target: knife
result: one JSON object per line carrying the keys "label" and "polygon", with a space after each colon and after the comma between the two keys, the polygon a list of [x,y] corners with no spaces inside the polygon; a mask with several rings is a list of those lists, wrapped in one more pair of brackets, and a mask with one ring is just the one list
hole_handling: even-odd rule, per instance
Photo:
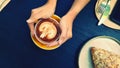
{"label": "knife", "polygon": [[107,0],[107,2],[105,6],[105,8],[100,18],[100,22],[99,20],[98,25],[99,26],[104,23],[104,22],[107,18],[109,16],[110,8],[110,1],[112,0]]}

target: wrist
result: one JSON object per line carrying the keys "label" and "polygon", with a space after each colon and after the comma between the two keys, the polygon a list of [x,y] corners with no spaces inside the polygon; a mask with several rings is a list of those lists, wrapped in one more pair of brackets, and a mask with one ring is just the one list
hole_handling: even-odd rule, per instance
{"label": "wrist", "polygon": [[73,20],[76,18],[77,14],[77,13],[73,11],[69,11],[65,16],[69,17],[72,21]]}
{"label": "wrist", "polygon": [[48,0],[47,4],[50,6],[53,6],[55,9],[57,1],[58,0]]}

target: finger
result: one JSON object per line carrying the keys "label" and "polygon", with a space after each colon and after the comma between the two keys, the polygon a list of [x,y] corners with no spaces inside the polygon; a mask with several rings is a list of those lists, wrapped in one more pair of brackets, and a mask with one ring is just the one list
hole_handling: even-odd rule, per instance
{"label": "finger", "polygon": [[38,21],[38,19],[36,18],[31,18],[31,17],[25,22],[30,23],[34,23]]}
{"label": "finger", "polygon": [[68,40],[68,38],[64,38],[64,39],[59,41],[59,45],[62,45],[64,43]]}
{"label": "finger", "polygon": [[69,30],[67,33],[68,40],[69,39],[73,38],[72,37],[72,30]]}
{"label": "finger", "polygon": [[34,35],[34,24],[36,21],[36,19],[32,17],[32,14],[31,17],[25,22],[27,22],[32,36]]}
{"label": "finger", "polygon": [[34,23],[28,23],[29,28],[32,36],[34,35]]}
{"label": "finger", "polygon": [[48,44],[48,46],[52,46],[59,45],[58,41],[55,41],[55,42]]}
{"label": "finger", "polygon": [[59,40],[59,45],[61,45],[66,42],[66,41],[72,37],[72,35],[71,31],[65,31],[67,32],[62,32],[62,33]]}
{"label": "finger", "polygon": [[66,29],[62,29],[62,32],[58,41],[60,46],[61,45],[62,45],[65,40],[67,37],[67,30]]}
{"label": "finger", "polygon": [[61,34],[61,35],[58,41],[60,46],[62,43],[63,45],[63,41],[64,42],[66,38],[66,34]]}
{"label": "finger", "polygon": [[61,45],[62,45],[65,40],[67,37],[67,33],[65,32],[68,32],[64,29],[66,31],[62,31],[62,32],[58,41],[60,46]]}

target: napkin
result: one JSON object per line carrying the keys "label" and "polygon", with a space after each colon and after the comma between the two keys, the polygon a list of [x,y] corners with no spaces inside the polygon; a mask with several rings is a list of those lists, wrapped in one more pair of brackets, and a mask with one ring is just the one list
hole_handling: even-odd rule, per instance
{"label": "napkin", "polygon": [[12,0],[0,0],[0,13],[3,9],[3,8]]}

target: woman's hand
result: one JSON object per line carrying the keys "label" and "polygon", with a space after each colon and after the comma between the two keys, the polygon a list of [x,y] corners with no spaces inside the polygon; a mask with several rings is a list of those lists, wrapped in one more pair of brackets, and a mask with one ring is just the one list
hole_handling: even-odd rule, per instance
{"label": "woman's hand", "polygon": [[54,0],[48,0],[48,2],[44,5],[40,7],[33,9],[32,10],[31,15],[29,19],[27,21],[28,24],[32,35],[34,35],[34,23],[35,23],[41,18],[47,18],[53,15],[55,11],[56,3],[57,0],[53,1]]}
{"label": "woman's hand", "polygon": [[61,20],[60,25],[62,32],[58,42],[59,42],[59,45],[63,44],[65,42],[69,39],[72,38],[72,29],[73,19],[69,16],[63,16]]}
{"label": "woman's hand", "polygon": [[74,18],[70,17],[72,16],[66,15],[62,17],[61,20],[60,25],[62,33],[61,34],[59,40],[52,43],[47,46],[61,45],[69,39],[72,38],[72,26]]}
{"label": "woman's hand", "polygon": [[60,45],[61,45],[69,39],[72,38],[72,26],[73,22],[77,15],[85,6],[89,1],[90,0],[75,0],[71,8],[65,16],[63,16],[61,20],[60,25],[62,32],[60,37],[59,40],[52,43],[47,46]]}

